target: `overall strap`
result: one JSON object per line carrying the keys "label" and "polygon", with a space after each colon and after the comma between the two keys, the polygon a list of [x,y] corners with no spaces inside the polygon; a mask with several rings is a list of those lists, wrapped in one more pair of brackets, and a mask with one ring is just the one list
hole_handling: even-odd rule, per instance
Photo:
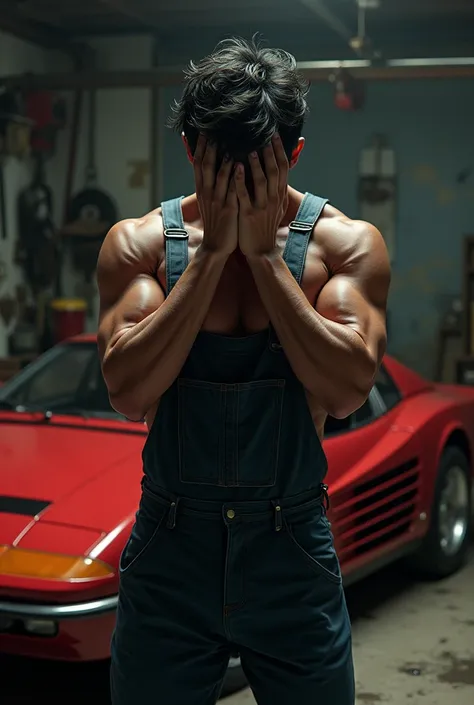
{"label": "overall strap", "polygon": [[168,295],[188,265],[188,234],[185,228],[182,213],[181,202],[183,197],[178,198],[166,201],[161,204],[165,243],[166,269],[166,294]]}
{"label": "overall strap", "polygon": [[[300,206],[295,220],[290,223],[288,236],[283,256],[283,258],[296,281],[300,286],[308,247],[311,237],[313,229],[321,214],[328,200],[306,193]],[[269,346],[271,351],[278,353],[282,350],[277,334],[272,325],[270,325],[269,332]]]}
{"label": "overall strap", "polygon": [[306,193],[300,206],[295,220],[290,223],[288,237],[284,251],[283,258],[298,284],[301,284],[302,276],[308,247],[311,237],[313,229],[321,214],[328,200]]}

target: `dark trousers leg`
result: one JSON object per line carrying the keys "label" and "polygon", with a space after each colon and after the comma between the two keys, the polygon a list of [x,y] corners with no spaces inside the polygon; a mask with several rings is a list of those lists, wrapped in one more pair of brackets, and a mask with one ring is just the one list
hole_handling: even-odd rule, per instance
{"label": "dark trousers leg", "polygon": [[316,659],[312,660],[310,655],[302,655],[281,661],[276,658],[250,650],[242,650],[242,664],[258,705],[330,705],[355,705],[355,689],[352,657],[349,645],[347,651],[339,654],[336,661]]}
{"label": "dark trousers leg", "polygon": [[316,508],[307,513],[287,520],[279,532],[270,526],[236,525],[234,531],[235,565],[243,565],[243,589],[241,602],[228,618],[227,631],[241,648],[242,663],[258,705],[354,705],[355,693],[350,622],[346,606],[339,565],[334,549],[331,531],[323,510]]}
{"label": "dark trousers leg", "polygon": [[214,705],[217,700],[229,658],[229,649],[222,631],[223,571],[225,551],[225,532],[222,523],[180,516],[174,528],[168,528],[166,518],[160,515],[160,509],[146,504],[146,499],[140,509],[131,539],[124,551],[121,562],[122,572],[116,628],[112,644],[111,685],[113,705]]}

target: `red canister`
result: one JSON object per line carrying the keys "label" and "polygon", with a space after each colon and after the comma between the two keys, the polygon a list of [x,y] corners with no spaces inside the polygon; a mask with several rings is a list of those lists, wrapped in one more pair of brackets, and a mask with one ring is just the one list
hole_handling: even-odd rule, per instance
{"label": "red canister", "polygon": [[87,307],[87,303],[83,299],[63,298],[52,300],[51,306],[53,313],[53,330],[55,344],[66,339],[83,333],[85,329],[85,319]]}

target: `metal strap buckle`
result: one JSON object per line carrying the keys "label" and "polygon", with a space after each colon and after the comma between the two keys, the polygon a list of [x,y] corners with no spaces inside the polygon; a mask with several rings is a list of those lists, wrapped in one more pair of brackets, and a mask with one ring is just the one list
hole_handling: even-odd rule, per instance
{"label": "metal strap buckle", "polygon": [[170,239],[188,239],[188,233],[185,229],[179,228],[168,228],[164,230],[164,234],[165,238]]}
{"label": "metal strap buckle", "polygon": [[295,220],[290,223],[289,228],[291,230],[296,232],[303,233],[311,232],[315,224],[311,223],[307,223]]}
{"label": "metal strap buckle", "polygon": [[323,503],[327,512],[328,508],[329,510],[330,504],[330,500],[328,490],[328,485],[324,484],[321,484],[321,495]]}

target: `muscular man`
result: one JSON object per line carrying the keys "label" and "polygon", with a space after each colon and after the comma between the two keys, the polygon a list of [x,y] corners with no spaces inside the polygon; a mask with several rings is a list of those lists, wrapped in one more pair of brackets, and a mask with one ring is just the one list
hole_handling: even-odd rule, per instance
{"label": "muscular man", "polygon": [[238,651],[258,705],[353,705],[354,695],[350,626],[326,508],[326,462],[321,443],[327,413],[341,419],[356,410],[367,398],[386,346],[385,313],[389,276],[387,254],[380,233],[368,223],[353,221],[322,199],[290,188],[287,174],[302,152],[307,89],[290,54],[235,39],[221,43],[213,54],[188,69],[183,97],[176,107],[174,125],[180,130],[194,170],[196,193],[169,202],[141,219],[123,221],[112,228],[103,246],[97,267],[101,302],[99,347],[112,405],[131,420],[146,419],[150,431],[143,452],[144,474],[142,499],[131,536],[122,554],[119,604],[112,648],[112,698],[115,705],[213,705],[218,697],[230,653]]}

